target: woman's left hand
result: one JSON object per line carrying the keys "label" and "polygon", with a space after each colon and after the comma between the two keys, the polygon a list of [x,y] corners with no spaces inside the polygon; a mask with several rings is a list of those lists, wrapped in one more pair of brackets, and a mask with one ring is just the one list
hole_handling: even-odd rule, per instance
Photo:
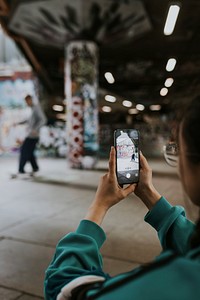
{"label": "woman's left hand", "polygon": [[94,200],[92,204],[89,209],[87,216],[86,214],[86,219],[88,219],[97,223],[97,224],[101,224],[102,220],[109,208],[118,203],[125,198],[131,193],[134,192],[135,188],[136,188],[136,184],[132,184],[128,186],[125,188],[120,187],[117,181],[116,172],[116,162],[115,155],[116,155],[114,146],[113,148],[112,146],[110,153],[109,164],[109,172],[102,176],[100,180]]}

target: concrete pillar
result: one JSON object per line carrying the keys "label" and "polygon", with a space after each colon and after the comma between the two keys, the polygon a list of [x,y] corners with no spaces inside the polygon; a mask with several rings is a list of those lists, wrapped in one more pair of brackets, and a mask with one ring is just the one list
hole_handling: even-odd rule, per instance
{"label": "concrete pillar", "polygon": [[97,161],[97,153],[99,148],[98,131],[98,112],[97,93],[98,71],[98,49],[95,43],[88,41],[74,41],[66,46],[65,78],[65,93],[67,101],[67,137],[68,151],[67,156],[69,164],[72,168],[87,169],[95,168],[94,167]]}

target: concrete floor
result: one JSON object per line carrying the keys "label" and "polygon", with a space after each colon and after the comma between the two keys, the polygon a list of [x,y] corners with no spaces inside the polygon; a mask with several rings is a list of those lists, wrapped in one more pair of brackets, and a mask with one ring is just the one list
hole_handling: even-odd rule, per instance
{"label": "concrete floor", "polygon": [[[44,272],[53,255],[56,243],[63,235],[75,229],[80,221],[84,216],[89,205],[93,199],[99,178],[104,173],[107,166],[107,161],[100,161],[97,171],[69,170],[65,159],[39,158],[41,170],[36,178],[26,180],[10,179],[10,174],[17,169],[17,157],[10,157],[0,156],[0,185],[1,189],[0,203],[1,207],[0,212],[0,300],[34,300],[43,299],[43,286]],[[107,234],[107,241],[102,249],[104,260],[104,270],[112,275],[127,271],[141,263],[148,262],[158,254],[161,250],[155,231],[142,220],[147,210],[137,197],[133,195],[112,209],[103,223],[103,227]],[[167,166],[163,160],[150,161],[153,171],[154,183],[158,190],[169,199],[171,203],[185,206],[190,217],[196,219],[196,208],[188,204],[175,170]]]}

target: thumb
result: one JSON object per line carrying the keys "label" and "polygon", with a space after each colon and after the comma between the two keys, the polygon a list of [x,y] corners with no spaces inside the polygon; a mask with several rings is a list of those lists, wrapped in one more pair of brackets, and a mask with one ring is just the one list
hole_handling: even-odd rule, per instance
{"label": "thumb", "polygon": [[125,194],[125,196],[127,196],[133,192],[135,191],[137,184],[135,183],[136,184],[132,184],[127,187],[123,190]]}

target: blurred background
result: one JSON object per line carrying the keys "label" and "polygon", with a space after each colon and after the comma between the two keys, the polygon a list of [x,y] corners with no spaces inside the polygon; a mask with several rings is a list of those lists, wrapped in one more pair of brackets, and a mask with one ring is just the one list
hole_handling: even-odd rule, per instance
{"label": "blurred background", "polygon": [[[41,150],[47,150],[47,154],[62,156],[66,154],[65,130],[67,119],[68,101],[65,89],[65,62],[67,58],[66,50],[69,44],[74,41],[93,41],[97,47],[98,63],[97,68],[97,93],[99,132],[99,156],[107,157],[109,147],[113,142],[113,129],[118,128],[135,127],[141,131],[142,147],[147,156],[160,156],[163,143],[170,137],[170,132],[175,109],[182,109],[183,105],[199,93],[199,22],[199,2],[184,0],[177,2],[165,0],[161,1],[110,1],[77,0],[73,1],[62,0],[36,1],[18,1],[0,0],[0,105],[4,107],[3,142],[6,149],[14,146],[17,135],[23,135],[23,128],[11,128],[12,120],[23,118],[25,113],[23,97],[27,93],[37,96],[40,100],[48,118],[48,123],[41,141]],[[57,149],[59,143],[62,149]],[[149,147],[150,142],[154,147]]]}
{"label": "blurred background", "polygon": [[[200,2],[196,0],[182,0],[178,1],[158,0],[0,0],[0,184],[1,188],[0,231],[0,300],[10,300],[15,299],[26,300],[43,299],[43,284],[44,272],[53,254],[56,243],[63,234],[75,229],[93,198],[100,177],[107,169],[109,148],[113,143],[113,131],[118,128],[134,128],[140,130],[140,148],[147,157],[153,170],[154,183],[157,189],[174,204],[185,206],[188,215],[192,220],[196,220],[197,209],[190,205],[179,181],[177,169],[168,166],[163,157],[163,147],[168,141],[174,139],[173,130],[176,123],[176,111],[181,112],[190,100],[200,94],[200,33],[199,28]],[[105,222],[105,229],[108,236],[108,242],[103,248],[106,271],[115,274],[149,261],[159,253],[161,249],[154,231],[142,222],[147,209],[134,197],[115,208]],[[25,181],[10,180],[10,172],[17,169],[17,163],[20,147],[19,141],[24,139],[26,132],[26,125],[12,126],[30,117],[30,109],[26,107],[24,100],[25,94],[30,94],[39,101],[47,117],[47,124],[41,128],[39,142],[36,153],[40,160],[41,172],[39,176]],[[77,145],[81,150],[73,156],[81,161],[78,168],[70,168],[68,160],[73,149],[77,149]]]}

